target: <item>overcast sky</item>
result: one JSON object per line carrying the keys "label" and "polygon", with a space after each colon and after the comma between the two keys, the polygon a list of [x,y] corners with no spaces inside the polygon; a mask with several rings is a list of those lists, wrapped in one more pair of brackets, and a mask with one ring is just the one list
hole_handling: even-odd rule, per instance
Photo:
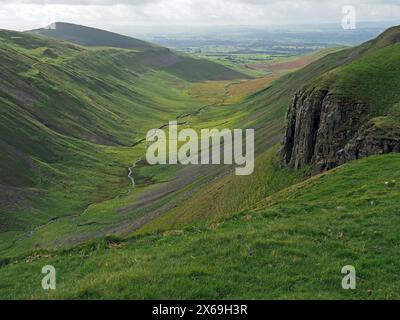
{"label": "overcast sky", "polygon": [[358,21],[377,21],[400,20],[400,0],[113,0],[0,0],[0,29],[26,30],[45,26],[55,21],[69,22],[112,30],[127,30],[145,26],[218,26],[235,25],[260,26],[294,24],[315,24],[331,22],[340,24],[342,17],[342,7],[347,4],[356,6]]}

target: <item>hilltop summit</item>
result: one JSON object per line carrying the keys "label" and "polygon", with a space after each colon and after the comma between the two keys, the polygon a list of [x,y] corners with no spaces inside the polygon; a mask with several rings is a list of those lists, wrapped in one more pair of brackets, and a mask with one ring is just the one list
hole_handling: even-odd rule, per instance
{"label": "hilltop summit", "polygon": [[153,45],[144,41],[130,37],[107,31],[95,28],[63,22],[55,22],[44,28],[33,30],[31,32],[51,37],[65,40],[77,44],[86,46],[107,47],[113,47],[127,49],[137,49],[139,50],[151,48]]}

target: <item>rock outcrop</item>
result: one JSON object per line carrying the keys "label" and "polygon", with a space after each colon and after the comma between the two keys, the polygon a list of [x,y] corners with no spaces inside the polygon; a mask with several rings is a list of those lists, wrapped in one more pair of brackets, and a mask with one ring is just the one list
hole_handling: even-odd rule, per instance
{"label": "rock outcrop", "polygon": [[344,149],[339,151],[340,159],[340,163],[343,163],[373,155],[385,154],[395,152],[400,152],[400,131],[394,127],[380,127],[370,121],[366,125],[362,127],[357,135],[346,145]]}
{"label": "rock outcrop", "polygon": [[[281,152],[283,165],[291,168],[298,169],[305,166],[310,167],[312,174],[320,173],[347,162],[369,156],[396,152],[400,152],[400,92],[399,88],[400,80],[400,27],[393,27],[386,31],[377,38],[352,49],[342,52],[348,57],[345,59],[330,55],[316,63],[313,72],[316,77],[312,82],[304,83],[304,88],[296,94],[287,114],[287,128],[285,137],[284,146]],[[320,66],[331,64],[336,67],[330,71],[318,72]]]}
{"label": "rock outcrop", "polygon": [[391,129],[379,128],[371,120],[367,104],[356,102],[349,98],[333,96],[327,90],[301,91],[296,95],[287,115],[287,128],[283,148],[281,152],[283,165],[290,168],[299,169],[307,165],[311,166],[311,173],[316,174],[330,169],[349,161],[372,155],[387,153],[400,150],[400,134],[389,134]]}

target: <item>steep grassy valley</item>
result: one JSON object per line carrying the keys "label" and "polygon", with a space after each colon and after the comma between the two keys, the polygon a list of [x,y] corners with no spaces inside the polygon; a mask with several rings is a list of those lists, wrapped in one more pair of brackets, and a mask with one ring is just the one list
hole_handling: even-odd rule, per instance
{"label": "steep grassy valley", "polygon": [[[10,79],[3,87],[6,107],[10,110],[4,115],[5,123],[15,119],[13,123],[2,127],[3,145],[7,147],[2,168],[2,225],[1,244],[5,255],[17,255],[34,249],[70,246],[113,233],[128,235],[157,218],[163,216],[196,192],[221,175],[225,175],[229,168],[208,166],[174,167],[148,167],[142,160],[134,170],[137,187],[132,193],[128,177],[128,167],[144,156],[146,146],[141,142],[148,129],[160,127],[177,117],[184,127],[233,127],[253,112],[243,107],[243,100],[250,94],[270,84],[274,76],[247,81],[248,76],[222,66],[214,67],[216,63],[179,55],[169,50],[151,45],[129,49],[124,48],[84,47],[34,34],[3,31],[2,41],[5,61],[3,74]],[[267,117],[275,122],[275,131],[271,130],[265,150],[274,145],[282,124],[281,117],[283,113],[279,110],[277,114]],[[13,54],[20,60],[21,73],[14,73]],[[18,184],[15,173],[23,179],[32,179],[29,184]],[[110,41],[110,33],[96,30]],[[27,116],[14,118],[21,111]],[[180,59],[189,64],[181,68]],[[75,39],[75,43],[83,43],[85,39]],[[22,136],[15,136],[15,127]],[[310,59],[317,59],[319,55],[312,55]],[[206,76],[210,80],[198,82]],[[63,24],[56,30],[63,30]]]}
{"label": "steep grassy valley", "polygon": [[[1,115],[2,119],[1,132],[1,216],[2,244],[10,246],[10,239],[17,238],[21,232],[29,232],[38,226],[54,221],[60,217],[81,215],[90,204],[113,198],[128,191],[127,166],[143,154],[144,146],[131,147],[143,139],[150,128],[159,127],[183,113],[196,111],[207,103],[191,96],[182,89],[191,83],[174,75],[180,70],[169,70],[180,58],[166,48],[140,47],[131,49],[83,47],[41,36],[2,30],[0,34],[1,66]],[[223,67],[203,69],[207,63],[193,59],[193,69],[186,68],[186,74],[181,72],[182,77],[190,78],[190,74],[197,74],[196,68],[200,68],[201,77],[224,78],[246,76]],[[185,62],[191,58],[184,56]]]}
{"label": "steep grassy valley", "polygon": [[[293,107],[293,98],[300,93],[327,92],[339,99],[332,110],[344,111],[343,101],[356,101],[355,106],[367,106],[365,121],[376,125],[385,135],[381,139],[399,140],[398,120],[399,28],[391,29],[375,40],[354,48],[338,48],[282,61],[273,61],[266,76],[253,79],[254,71],[197,58],[126,37],[72,25],[58,24],[56,29],[36,30],[32,33],[0,32],[0,158],[0,298],[87,298],[171,299],[306,298],[399,298],[397,269],[400,261],[396,250],[399,242],[398,207],[400,161],[397,153],[338,163],[328,173],[314,172],[311,158],[295,166],[287,165],[281,151],[285,128],[285,116],[289,108],[284,151],[301,150],[300,133],[291,141],[291,109],[295,118],[294,131],[302,132],[310,116],[307,102]],[[146,144],[143,140],[148,129],[162,127],[176,118],[182,128],[254,128],[256,132],[256,167],[253,175],[240,177],[234,175],[233,166],[149,166],[144,159]],[[341,289],[341,267],[356,264],[360,279],[358,291],[350,292]],[[48,264],[57,266],[58,290],[47,294],[40,287],[41,267]],[[132,187],[128,177],[128,166],[132,170],[136,185]],[[306,67],[293,73],[295,65]]]}

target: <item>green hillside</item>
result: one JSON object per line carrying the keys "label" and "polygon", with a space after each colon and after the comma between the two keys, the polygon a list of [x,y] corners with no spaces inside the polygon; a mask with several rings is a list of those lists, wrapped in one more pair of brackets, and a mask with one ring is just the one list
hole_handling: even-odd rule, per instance
{"label": "green hillside", "polygon": [[[386,182],[400,179],[400,157],[396,154],[379,157],[374,157],[349,164],[278,193],[239,215],[213,223],[190,225],[178,230],[125,240],[111,238],[89,243],[71,250],[56,252],[39,252],[13,260],[3,260],[1,270],[2,288],[0,292],[1,298],[40,298],[123,299],[260,299],[271,298],[308,299],[312,298],[327,299],[380,299],[399,298],[399,279],[398,272],[400,259],[396,244],[400,241],[399,219],[398,215],[400,190],[397,183],[387,185]],[[58,266],[58,290],[48,295],[40,289],[40,267],[47,264]],[[358,270],[358,290],[349,292],[341,288],[341,267],[351,264]]]}
{"label": "green hillside", "polygon": [[[217,215],[229,216],[232,212],[239,212],[251,203],[275,191],[265,178],[273,169],[266,170],[264,150],[281,141],[282,132],[286,124],[282,121],[296,93],[306,88],[313,90],[320,85],[322,80],[334,78],[333,82],[328,82],[331,94],[368,103],[370,107],[370,117],[373,124],[377,129],[376,134],[377,138],[400,139],[399,130],[399,114],[400,92],[398,84],[400,73],[398,69],[400,64],[399,45],[398,41],[400,33],[399,26],[388,30],[375,40],[354,48],[350,48],[331,53],[297,72],[292,73],[279,79],[270,86],[248,98],[243,107],[248,112],[240,118],[237,127],[243,127],[256,128],[257,149],[259,156],[256,162],[256,169],[254,177],[236,177],[232,174],[210,186],[210,190],[218,189],[218,196],[214,197],[213,201],[207,201],[202,197],[208,197],[206,190],[194,196],[193,205],[188,205],[185,209],[185,213],[178,213],[182,215],[188,214],[194,217],[202,212],[213,212]],[[374,109],[379,111],[377,118]]]}
{"label": "green hillside", "polygon": [[223,126],[245,128],[254,128],[256,132],[256,164],[254,174],[248,177],[237,177],[231,170],[218,180],[213,179],[200,190],[188,198],[179,206],[166,215],[149,223],[143,231],[149,231],[166,230],[174,228],[193,220],[217,217],[228,217],[241,211],[265,197],[286,187],[291,184],[304,178],[305,171],[294,173],[286,177],[276,172],[276,168],[280,166],[278,159],[273,164],[269,160],[272,153],[278,153],[279,147],[275,146],[281,141],[285,125],[285,115],[295,93],[308,84],[312,83],[325,73],[351,61],[347,57],[354,56],[359,48],[352,48],[331,53],[300,70],[282,77],[269,85],[264,89],[247,97],[243,102],[235,105],[228,104],[217,109],[210,109],[208,113],[199,116],[198,120],[192,119],[192,125],[200,125],[206,127],[216,127],[223,122]]}
{"label": "green hillside", "polygon": [[353,61],[324,75],[316,82],[311,85],[309,90],[322,89],[327,89],[333,95],[339,97],[350,97],[357,102],[363,103],[367,103],[372,115],[379,116],[386,115],[389,110],[400,100],[400,68],[399,64],[400,46],[400,27],[393,27],[385,32],[376,39],[360,47],[360,52]]}

